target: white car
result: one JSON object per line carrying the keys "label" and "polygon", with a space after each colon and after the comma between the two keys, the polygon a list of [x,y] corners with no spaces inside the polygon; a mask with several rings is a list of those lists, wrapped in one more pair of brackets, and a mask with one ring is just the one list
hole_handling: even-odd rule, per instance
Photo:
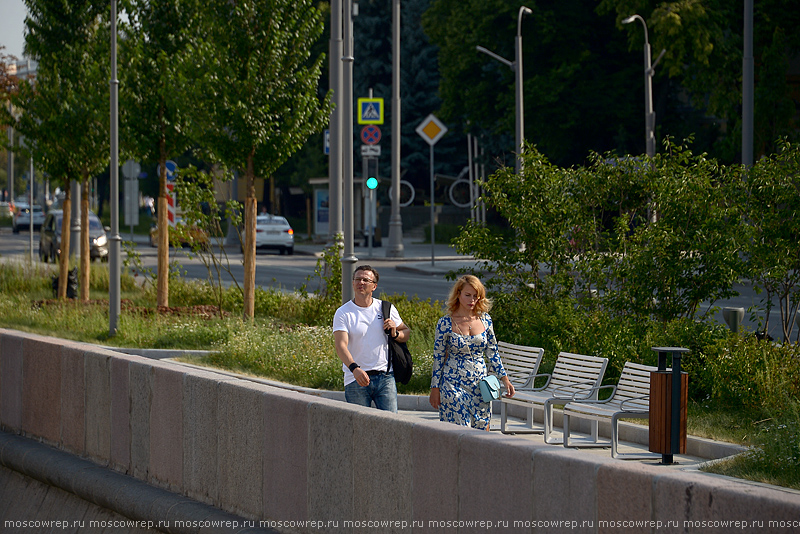
{"label": "white car", "polygon": [[[28,204],[17,203],[19,204],[15,204],[15,211],[12,223],[12,227],[13,233],[18,233],[21,229],[25,230],[29,229],[31,220],[31,210]],[[33,207],[33,226],[34,230],[38,230],[44,222],[45,215],[41,206],[35,204]]]}
{"label": "white car", "polygon": [[287,220],[283,216],[265,215],[258,215],[256,219],[256,233],[255,240],[256,248],[274,249],[280,251],[280,254],[285,254],[292,255],[294,251],[294,232]]}

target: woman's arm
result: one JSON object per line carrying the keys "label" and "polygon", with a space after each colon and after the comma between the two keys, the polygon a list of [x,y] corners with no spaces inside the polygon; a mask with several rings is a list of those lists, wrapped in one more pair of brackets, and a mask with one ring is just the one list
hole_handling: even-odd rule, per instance
{"label": "woman's arm", "polygon": [[496,337],[493,328],[493,324],[490,316],[485,314],[487,334],[487,350],[491,372],[498,376],[506,389],[505,396],[512,397],[515,393],[515,388],[508,378],[500,357]]}

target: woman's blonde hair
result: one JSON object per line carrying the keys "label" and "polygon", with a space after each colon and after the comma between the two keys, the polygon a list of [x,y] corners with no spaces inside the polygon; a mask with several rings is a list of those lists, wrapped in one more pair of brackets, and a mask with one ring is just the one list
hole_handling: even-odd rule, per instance
{"label": "woman's blonde hair", "polygon": [[478,300],[474,309],[479,314],[488,312],[491,308],[492,304],[491,299],[486,298],[486,290],[480,279],[473,275],[464,275],[456,281],[450,291],[447,303],[448,310],[451,315],[456,312],[459,306],[459,299],[461,292],[465,285],[471,286],[477,292]]}

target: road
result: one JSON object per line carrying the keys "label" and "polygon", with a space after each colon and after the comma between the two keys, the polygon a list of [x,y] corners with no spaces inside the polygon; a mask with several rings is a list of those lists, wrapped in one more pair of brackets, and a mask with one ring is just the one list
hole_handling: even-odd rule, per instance
{"label": "road", "polygon": [[[430,245],[406,245],[406,258],[399,260],[385,258],[385,251],[380,248],[373,249],[373,257],[369,257],[368,249],[356,248],[355,253],[359,260],[358,264],[368,263],[376,268],[381,276],[377,291],[392,295],[396,294],[441,301],[446,300],[451,283],[445,277],[446,272],[475,263],[466,258],[456,258],[448,247],[437,246],[435,266],[430,265]],[[313,277],[317,259],[311,252],[321,250],[321,246],[297,246],[298,253],[291,256],[283,256],[271,251],[259,251],[256,260],[256,285],[265,288],[274,288],[289,291],[298,290],[305,284],[310,293],[320,287],[320,280]],[[726,306],[745,308],[743,325],[747,331],[762,330],[757,317],[752,316],[747,310],[752,306],[761,306],[762,296],[755,293],[751,283],[736,284],[734,288],[740,295],[714,305],[720,309],[712,317],[721,324],[725,324],[721,309]],[[16,258],[20,260],[27,260],[29,247],[28,233],[12,234],[10,228],[1,228],[0,233],[0,259]],[[178,261],[190,279],[209,279],[209,271],[198,258],[191,258],[187,250],[170,248],[170,261]],[[243,279],[242,255],[236,247],[226,247],[233,276],[241,284]],[[137,247],[144,267],[156,270],[156,249],[140,243]],[[776,340],[783,339],[776,299],[770,317],[769,334]],[[226,273],[222,273],[221,278],[226,285],[232,283],[232,277]],[[38,251],[38,234],[34,233],[34,250]],[[797,326],[792,329],[792,339],[797,338]],[[708,302],[701,305],[701,312],[708,309]],[[33,258],[38,262],[38,253]]]}
{"label": "road", "polygon": [[[423,262],[400,261],[384,258],[385,252],[382,248],[373,249],[373,258],[368,257],[368,249],[356,248],[356,255],[359,259],[358,264],[368,263],[376,268],[381,276],[377,289],[378,293],[385,292],[389,295],[404,294],[410,298],[415,296],[421,299],[446,300],[451,283],[444,276],[445,269],[441,267],[434,270],[411,267],[422,263],[429,266],[431,261]],[[298,252],[291,256],[280,255],[273,251],[258,251],[256,259],[256,285],[263,288],[273,288],[291,291],[298,290],[305,284],[310,293],[320,287],[320,279],[313,277],[318,257],[310,254],[310,250],[321,250],[321,246],[313,248],[297,246]],[[0,257],[27,260],[29,256],[29,237],[27,232],[12,234],[10,229],[0,229]],[[191,254],[188,249],[170,248],[170,262],[177,261],[189,279],[209,279],[209,271],[202,261]],[[220,276],[224,284],[231,284],[234,278],[240,285],[244,278],[241,252],[235,247],[225,247],[232,276],[226,272],[221,272]],[[155,272],[157,267],[157,250],[146,244],[137,244],[136,249],[140,256],[143,268],[148,268]],[[38,234],[34,232],[34,261],[38,261]],[[215,248],[216,255],[224,260],[224,255]],[[122,256],[123,262],[127,256],[123,247]],[[398,270],[397,267],[405,265],[407,269]],[[300,253],[302,248],[306,248],[305,254]],[[123,233],[123,239],[128,239],[128,235]],[[217,276],[213,270],[215,281]]]}

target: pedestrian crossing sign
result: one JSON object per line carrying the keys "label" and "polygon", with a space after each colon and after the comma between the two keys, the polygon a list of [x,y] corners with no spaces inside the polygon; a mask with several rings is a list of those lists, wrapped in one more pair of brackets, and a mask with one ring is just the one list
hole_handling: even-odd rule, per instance
{"label": "pedestrian crossing sign", "polygon": [[373,124],[382,125],[384,122],[384,103],[383,98],[360,98],[357,100],[359,113],[358,118],[358,124]]}

